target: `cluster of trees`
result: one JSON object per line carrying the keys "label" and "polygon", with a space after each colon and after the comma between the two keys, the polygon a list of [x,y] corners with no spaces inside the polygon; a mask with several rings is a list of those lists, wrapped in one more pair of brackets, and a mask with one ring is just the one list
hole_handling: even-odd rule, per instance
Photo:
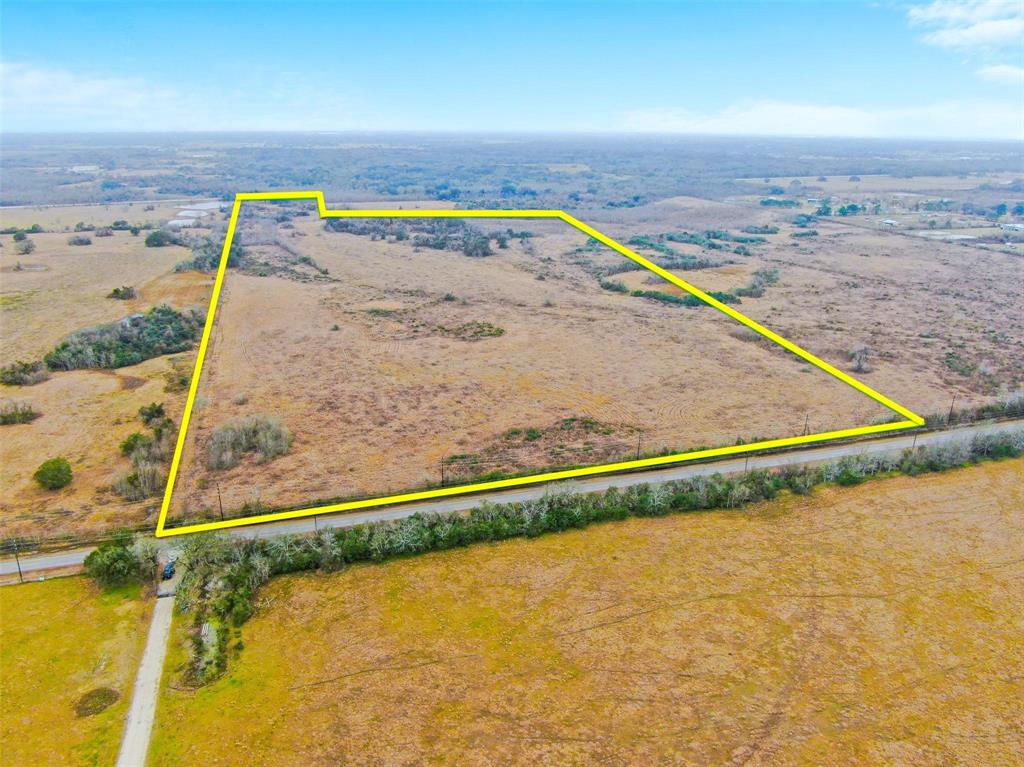
{"label": "cluster of trees", "polygon": [[44,356],[44,362],[50,370],[69,370],[87,368],[117,368],[136,364],[150,358],[185,351],[191,348],[200,335],[204,318],[198,311],[180,312],[163,303],[143,314],[134,315],[123,320],[76,332],[64,340],[52,351]]}
{"label": "cluster of trees", "polygon": [[330,231],[368,236],[372,239],[391,239],[404,242],[410,238],[414,246],[439,250],[460,251],[468,257],[485,257],[493,254],[490,244],[492,239],[497,240],[499,248],[507,247],[509,239],[518,236],[521,240],[533,235],[528,232],[514,232],[510,229],[503,232],[494,232],[487,234],[459,219],[429,218],[403,220],[387,219],[348,219],[337,218],[326,221],[325,228]]}
{"label": "cluster of trees", "polygon": [[137,292],[133,286],[121,286],[113,289],[107,296],[108,298],[120,300],[131,300],[137,298]]}
{"label": "cluster of trees", "polygon": [[358,562],[378,562],[397,557],[519,537],[530,537],[632,517],[649,517],[718,508],[738,508],[775,497],[784,490],[807,495],[820,483],[856,485],[870,478],[900,472],[911,475],[948,469],[979,461],[1024,455],[1024,430],[977,437],[972,441],[905,451],[901,454],[852,456],[820,467],[786,467],[776,472],[755,471],[729,478],[717,474],[655,485],[641,485],[594,494],[577,494],[555,487],[539,499],[502,505],[484,503],[465,514],[418,514],[393,522],[380,522],[324,531],[317,535],[234,540],[219,534],[199,534],[186,537],[179,562],[184,572],[177,591],[179,609],[195,613],[195,635],[204,621],[214,619],[217,638],[212,647],[196,640],[188,676],[195,684],[211,680],[226,669],[227,635],[251,617],[259,587],[274,575],[319,569],[332,572]]}
{"label": "cluster of trees", "polygon": [[145,238],[145,245],[148,247],[163,247],[171,245],[179,244],[179,237],[173,233],[162,229],[151,231]]}
{"label": "cluster of trees", "polygon": [[[217,271],[222,254],[221,246],[208,237],[188,242],[192,250],[192,258],[178,263],[175,267],[175,272],[196,271],[207,273]],[[228,257],[227,268],[240,268],[246,265],[249,254],[236,240],[231,246]]]}
{"label": "cluster of trees", "polygon": [[790,199],[765,198],[760,200],[760,205],[767,207],[779,207],[788,208],[799,207],[800,203],[796,200]]}
{"label": "cluster of trees", "polygon": [[157,564],[157,546],[150,540],[139,536],[135,536],[127,529],[115,533],[111,539],[102,543],[99,547],[88,555],[84,562],[86,573],[98,581],[103,587],[114,587],[129,583],[144,582],[151,580],[155,577]]}

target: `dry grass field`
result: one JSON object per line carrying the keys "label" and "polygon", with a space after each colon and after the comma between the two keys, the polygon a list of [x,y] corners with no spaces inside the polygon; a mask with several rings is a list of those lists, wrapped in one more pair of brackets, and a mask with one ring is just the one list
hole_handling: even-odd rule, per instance
{"label": "dry grass field", "polygon": [[803,498],[790,496],[746,509],[612,523],[580,531],[433,554],[333,574],[280,577],[263,589],[257,613],[243,629],[244,649],[221,680],[198,690],[176,689],[176,666],[186,659],[187,622],[178,619],[150,755],[153,765],[533,765],[999,765],[1017,763],[1024,748],[1024,651],[1019,640],[1024,617],[1024,490],[1019,459],[918,478],[898,477],[851,489],[827,488]]}
{"label": "dry grass field", "polygon": [[[442,481],[465,481],[493,471],[525,471],[560,465],[602,463],[648,453],[686,449],[850,427],[885,420],[891,413],[861,394],[778,348],[751,342],[741,325],[710,308],[677,306],[602,289],[596,269],[626,261],[609,249],[588,247],[588,238],[560,222],[491,220],[478,225],[484,231],[527,228],[534,234],[484,258],[327,230],[316,215],[275,224],[271,205],[244,220],[239,235],[248,246],[251,256],[268,264],[227,275],[172,513],[189,518],[237,509],[255,499],[269,507],[307,503],[316,499],[393,493]],[[264,464],[251,457],[230,469],[208,469],[207,455],[214,430],[233,419],[258,413],[277,416],[295,437],[290,453]],[[703,287],[746,280],[740,265],[683,274]],[[635,283],[651,277],[659,284],[633,287],[664,290],[666,283],[647,271],[615,276]],[[327,274],[301,262],[283,275],[283,262],[307,257]],[[768,299],[744,298],[741,311]]]}
{"label": "dry grass field", "polygon": [[[141,427],[137,415],[140,405],[164,401],[169,414],[178,420],[184,403],[184,391],[167,391],[167,374],[173,369],[169,357],[115,370],[80,370],[56,373],[42,383],[25,387],[0,385],[0,402],[26,403],[43,415],[30,423],[4,426],[0,449],[0,534],[33,536],[91,532],[146,521],[146,504],[125,502],[109,490],[113,482],[128,471],[128,462],[120,455],[119,442]],[[93,237],[91,246],[70,246],[67,233],[51,232],[29,235],[36,249],[28,255],[16,255],[10,235],[4,237],[0,260],[0,359],[4,365],[19,360],[38,360],[72,332],[121,319],[165,302],[179,308],[207,306],[213,277],[195,272],[174,273],[174,265],[192,255],[189,249],[177,246],[151,248],[144,246],[145,233],[133,237],[128,231],[117,231],[108,237]],[[116,216],[141,216],[141,204],[129,211],[127,205],[36,210],[30,221],[54,228],[63,220],[108,226]],[[72,464],[76,477],[70,486],[57,493],[41,490],[31,476],[44,459],[65,456]],[[137,298],[125,301],[107,298],[112,289],[125,285],[136,288]],[[192,354],[184,354],[174,364],[190,370]],[[18,220],[16,211],[4,211],[3,226]],[[173,209],[159,209],[144,215],[173,215]]]}
{"label": "dry grass field", "polygon": [[[673,306],[600,288],[599,273],[624,261],[560,222],[477,221],[480,230],[528,229],[536,235],[482,258],[328,230],[316,215],[275,222],[280,206],[265,205],[239,232],[261,267],[229,271],[173,514],[177,517],[210,515],[220,500],[231,511],[245,504],[293,505],[325,498],[373,495],[504,472],[606,462],[644,454],[854,426],[886,418],[889,413],[854,391],[764,343],[713,310]],[[738,309],[921,414],[987,402],[1024,386],[1024,270],[1021,259],[991,244],[943,242],[877,228],[876,216],[822,219],[812,225],[816,237],[790,223],[795,211],[760,207],[756,197],[724,200],[674,197],[635,207],[574,211],[580,218],[625,243],[638,236],[775,226],[779,231],[737,253],[733,242],[716,249],[685,242],[663,242],[679,255],[711,262],[711,267],[674,272],[706,290],[737,291],[768,269],[778,274],[761,297],[744,297]],[[152,520],[153,501],[126,503],[110,487],[130,469],[118,443],[139,428],[138,406],[163,401],[171,418],[179,422],[184,399],[179,380],[193,358],[187,354],[117,370],[61,372],[36,387],[0,387],[0,401],[27,403],[44,415],[28,425],[5,426],[0,451],[0,535],[83,533]],[[178,308],[207,305],[213,277],[172,268],[190,253],[183,247],[149,248],[125,231],[78,248],[66,242],[74,224],[156,223],[177,215],[181,204],[124,204],[3,210],[2,226],[41,224],[51,232],[31,235],[36,251],[19,257],[8,234],[0,251],[1,360],[38,359],[69,333],[168,302]],[[291,452],[266,464],[247,457],[235,469],[205,469],[206,446],[214,429],[233,418],[260,413],[279,418],[294,436]],[[808,193],[885,201],[912,194],[929,199],[1010,180],[995,174],[990,178],[801,178]],[[57,493],[42,492],[30,479],[35,467],[53,455],[66,455],[77,474],[71,486]],[[643,270],[610,275],[629,289],[681,293]],[[131,302],[108,299],[109,290],[127,283],[140,292]],[[397,207],[452,207],[451,201],[403,201]],[[858,371],[849,354],[866,347],[867,365]],[[327,273],[295,260],[306,256]],[[664,255],[635,244],[648,258]]]}
{"label": "dry grass field", "polygon": [[5,765],[85,767],[115,763],[137,666],[142,654],[150,615],[150,601],[141,599],[138,586],[103,593],[87,578],[73,577],[0,588],[0,754]]}
{"label": "dry grass field", "polygon": [[182,207],[182,203],[166,202],[151,203],[135,202],[83,205],[70,205],[7,207],[0,210],[0,227],[13,226],[23,228],[38,224],[48,231],[70,231],[78,222],[108,225],[116,220],[123,219],[135,224],[158,224],[173,218]]}
{"label": "dry grass field", "polygon": [[[763,236],[767,242],[749,246],[751,257],[730,256],[737,263],[724,268],[677,273],[703,287],[721,290],[738,288],[757,269],[778,269],[779,279],[759,300],[745,300],[739,310],[841,367],[849,368],[849,352],[859,347],[868,346],[870,370],[855,373],[862,381],[922,415],[946,412],[955,393],[958,407],[978,404],[1024,388],[1024,262],[1021,257],[981,247],[929,241],[897,231],[887,232],[864,228],[854,219],[819,220],[811,226],[818,236],[792,237],[807,230],[789,224],[792,212],[773,212],[754,206],[678,198],[596,219],[611,233],[627,239],[635,234],[728,227],[737,232],[745,226],[775,225],[780,232]],[[669,243],[682,252],[688,248]]]}

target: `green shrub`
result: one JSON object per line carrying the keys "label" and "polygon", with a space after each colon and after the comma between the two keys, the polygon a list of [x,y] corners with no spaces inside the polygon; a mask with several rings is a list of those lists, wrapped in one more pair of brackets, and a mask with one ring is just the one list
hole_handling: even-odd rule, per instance
{"label": "green shrub", "polygon": [[33,409],[30,404],[15,402],[6,402],[0,405],[0,425],[9,425],[29,423],[39,417],[41,414]]}
{"label": "green shrub", "polygon": [[120,530],[114,534],[112,539],[104,542],[86,557],[84,564],[86,573],[98,581],[104,588],[154,578],[156,573],[157,555],[156,546],[151,542],[138,537],[134,538],[129,530]]}
{"label": "green shrub", "polygon": [[0,369],[0,384],[24,386],[37,384],[48,379],[49,374],[43,362],[27,362],[19,361],[6,366]]}
{"label": "green shrub", "polygon": [[628,293],[629,291],[628,287],[620,281],[616,280],[608,280],[602,279],[599,284],[601,288],[614,292],[623,293]]}
{"label": "green shrub", "polygon": [[67,243],[73,246],[86,246],[92,244],[92,240],[90,237],[83,235],[75,235],[68,238]]}
{"label": "green shrub", "polygon": [[148,247],[163,247],[178,243],[178,238],[173,234],[165,230],[156,230],[149,233],[145,239],[145,245]]}
{"label": "green shrub", "polygon": [[37,483],[42,487],[48,490],[58,490],[70,484],[73,474],[72,469],[68,461],[62,457],[58,457],[46,461],[39,466],[33,476]]}
{"label": "green shrub", "polygon": [[259,462],[267,462],[289,451],[292,439],[290,432],[276,419],[261,415],[254,415],[230,421],[214,430],[207,449],[207,464],[210,469],[218,470],[230,468],[238,464],[245,453],[257,453]]}
{"label": "green shrub", "polygon": [[750,297],[759,297],[763,296],[767,286],[778,283],[778,269],[759,269],[753,273],[751,281],[746,287],[740,288],[735,291],[735,296]]}
{"label": "green shrub", "polygon": [[108,298],[120,300],[129,300],[137,298],[137,292],[133,286],[122,286],[113,289],[107,296]]}
{"label": "green shrub", "polygon": [[143,449],[149,446],[152,442],[152,438],[137,432],[127,437],[120,445],[120,450],[123,456],[130,456],[137,450],[141,448]]}
{"label": "green shrub", "polygon": [[163,403],[151,403],[148,405],[141,406],[139,410],[139,415],[143,422],[148,426],[164,419],[166,415]]}

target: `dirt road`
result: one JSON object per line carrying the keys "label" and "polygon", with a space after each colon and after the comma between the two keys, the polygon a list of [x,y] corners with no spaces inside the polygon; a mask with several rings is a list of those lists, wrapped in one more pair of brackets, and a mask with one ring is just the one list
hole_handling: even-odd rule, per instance
{"label": "dirt road", "polygon": [[125,730],[116,767],[144,767],[154,720],[159,689],[172,619],[174,599],[172,594],[157,599],[144,653],[138,671],[127,718]]}

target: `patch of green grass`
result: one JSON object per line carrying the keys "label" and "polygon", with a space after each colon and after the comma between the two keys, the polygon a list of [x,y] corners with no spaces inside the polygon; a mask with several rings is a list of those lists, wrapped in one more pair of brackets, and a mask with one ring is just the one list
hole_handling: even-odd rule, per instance
{"label": "patch of green grass", "polygon": [[[86,578],[69,577],[0,588],[0,700],[0,740],[5,764],[44,767],[63,765],[112,765],[116,760],[131,689],[146,636],[148,604],[142,601],[139,584],[103,591]],[[79,716],[77,704],[86,700],[90,714]]]}

